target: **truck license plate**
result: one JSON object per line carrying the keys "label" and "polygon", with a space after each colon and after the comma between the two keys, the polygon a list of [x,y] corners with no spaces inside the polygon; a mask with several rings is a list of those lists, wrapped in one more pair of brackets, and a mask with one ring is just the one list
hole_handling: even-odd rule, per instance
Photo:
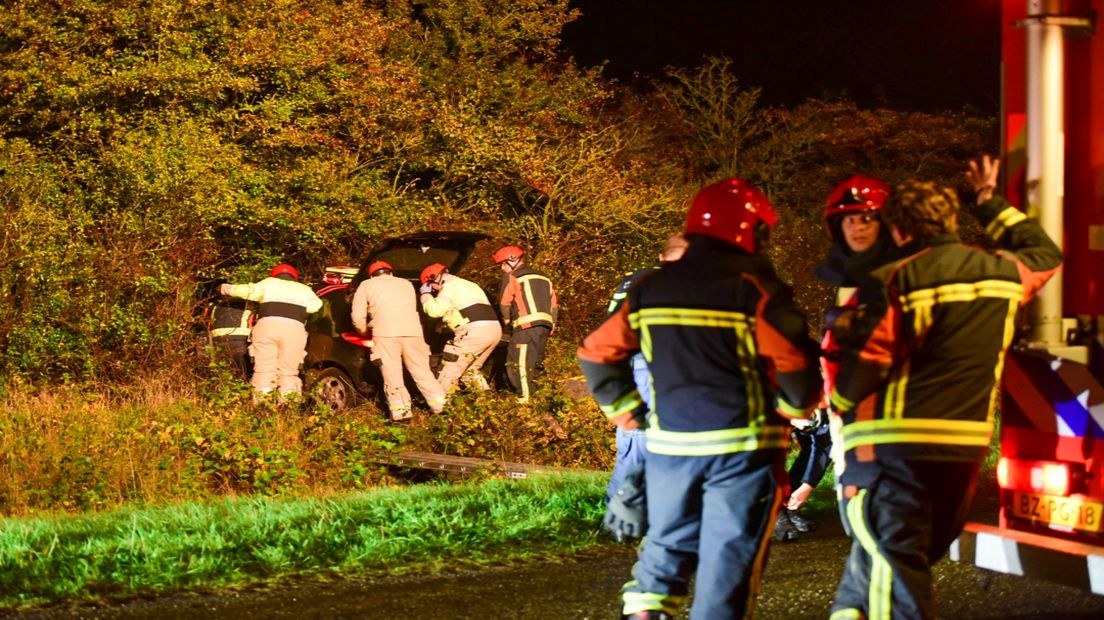
{"label": "truck license plate", "polygon": [[1012,506],[1012,513],[1019,518],[1091,532],[1100,532],[1104,515],[1104,504],[1077,497],[1064,497],[1014,492]]}

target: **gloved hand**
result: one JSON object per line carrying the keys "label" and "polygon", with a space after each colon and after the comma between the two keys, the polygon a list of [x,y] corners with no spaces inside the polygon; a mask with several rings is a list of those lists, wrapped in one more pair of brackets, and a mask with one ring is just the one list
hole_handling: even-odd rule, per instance
{"label": "gloved hand", "polygon": [[219,294],[226,296],[230,294],[231,286],[229,283],[224,283],[219,286]]}
{"label": "gloved hand", "polygon": [[603,527],[612,534],[615,539],[620,542],[634,538],[643,538],[648,528],[646,505],[644,467],[641,463],[627,473],[623,482],[610,500],[603,521]]}
{"label": "gloved hand", "polygon": [[419,289],[419,294],[433,294],[433,288],[431,283],[427,282],[427,283],[421,285]]}

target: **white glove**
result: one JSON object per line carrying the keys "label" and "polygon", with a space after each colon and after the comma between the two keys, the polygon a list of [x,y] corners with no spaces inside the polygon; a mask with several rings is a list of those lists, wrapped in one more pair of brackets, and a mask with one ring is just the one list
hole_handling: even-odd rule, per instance
{"label": "white glove", "polygon": [[432,284],[427,282],[421,286],[419,290],[420,294],[433,294],[433,289]]}
{"label": "white glove", "polygon": [[229,296],[231,289],[231,284],[227,283],[222,283],[219,288],[220,295]]}

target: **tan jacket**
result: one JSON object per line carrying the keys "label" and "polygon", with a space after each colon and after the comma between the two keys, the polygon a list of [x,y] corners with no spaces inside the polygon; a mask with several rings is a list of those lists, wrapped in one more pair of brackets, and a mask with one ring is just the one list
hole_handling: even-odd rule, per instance
{"label": "tan jacket", "polygon": [[396,277],[392,274],[384,274],[362,281],[354,294],[351,310],[352,321],[357,330],[363,333],[371,328],[373,338],[423,336],[423,331],[417,308],[417,297],[415,289],[410,281]]}

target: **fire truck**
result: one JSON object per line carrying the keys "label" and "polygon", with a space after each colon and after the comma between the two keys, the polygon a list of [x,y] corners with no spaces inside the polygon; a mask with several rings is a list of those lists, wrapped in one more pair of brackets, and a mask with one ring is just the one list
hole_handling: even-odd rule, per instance
{"label": "fire truck", "polygon": [[1104,207],[1104,39],[1098,19],[1104,0],[1002,0],[1002,113],[1004,194],[1040,220],[1053,239],[1062,241],[1065,265],[1026,309],[1028,332],[1005,358],[1000,406],[1000,458],[996,467],[1000,501],[999,526],[969,523],[950,556],[998,572],[1051,579],[1104,595]]}

